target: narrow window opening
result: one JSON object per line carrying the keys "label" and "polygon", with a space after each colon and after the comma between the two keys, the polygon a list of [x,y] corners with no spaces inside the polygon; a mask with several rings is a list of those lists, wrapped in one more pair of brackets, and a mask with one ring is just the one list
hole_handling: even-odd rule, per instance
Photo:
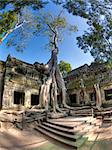
{"label": "narrow window opening", "polygon": [[108,102],[108,100],[112,100],[112,89],[107,90],[103,91],[105,92],[105,98]]}
{"label": "narrow window opening", "polygon": [[93,92],[89,94],[90,96],[90,98],[91,102],[95,102],[96,100],[96,94],[97,93]]}
{"label": "narrow window opening", "polygon": [[24,105],[25,95],[25,93],[24,92],[20,92],[14,91],[14,104],[19,104],[17,105],[21,104]]}
{"label": "narrow window opening", "polygon": [[69,94],[71,106],[73,104],[76,104],[77,102],[76,98],[77,100],[77,95],[75,94],[71,94],[70,96]]}
{"label": "narrow window opening", "polygon": [[32,94],[31,97],[31,105],[33,106],[34,105],[38,105],[39,103],[39,95],[36,95]]}

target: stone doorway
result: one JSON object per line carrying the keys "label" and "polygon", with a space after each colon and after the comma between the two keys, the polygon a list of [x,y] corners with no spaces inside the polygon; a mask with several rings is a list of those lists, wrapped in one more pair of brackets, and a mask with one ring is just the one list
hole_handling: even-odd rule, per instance
{"label": "stone doorway", "polygon": [[59,107],[62,107],[62,94],[61,92],[58,96],[57,94],[57,99]]}
{"label": "stone doorway", "polygon": [[77,103],[77,95],[76,94],[73,94],[69,95],[70,100],[70,104],[71,106]]}
{"label": "stone doorway", "polygon": [[96,102],[96,94],[97,93],[93,92],[91,93],[90,94],[90,98],[91,102]]}
{"label": "stone doorway", "polygon": [[39,103],[39,95],[32,94],[31,97],[31,105],[33,106],[34,105],[38,105]]}
{"label": "stone doorway", "polygon": [[23,92],[14,91],[14,104],[20,105],[18,104],[24,105],[25,97],[25,93]]}

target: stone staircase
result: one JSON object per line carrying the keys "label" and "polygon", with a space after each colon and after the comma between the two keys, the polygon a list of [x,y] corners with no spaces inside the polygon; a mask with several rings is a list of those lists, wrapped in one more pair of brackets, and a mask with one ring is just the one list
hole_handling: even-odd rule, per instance
{"label": "stone staircase", "polygon": [[43,122],[35,127],[35,131],[36,130],[49,137],[69,147],[70,150],[73,149],[77,149],[83,146],[86,141],[92,136],[95,130],[97,130],[97,127],[98,129],[100,125],[100,121],[96,119],[91,117],[79,118],[69,117],[65,117],[67,118],[54,119],[50,119],[45,122]]}
{"label": "stone staircase", "polygon": [[112,125],[112,107],[107,107],[109,108],[105,108],[100,110],[94,110],[94,116],[97,118],[101,119],[103,124],[106,125]]}
{"label": "stone staircase", "polygon": [[58,122],[53,121],[49,120],[51,121],[43,122],[43,123],[38,125],[35,129],[55,140],[65,145],[69,146],[70,149],[76,149],[83,145],[84,143],[87,139],[88,138],[83,138],[82,135],[78,134],[78,132],[74,132],[74,126],[62,124],[56,123]]}
{"label": "stone staircase", "polygon": [[75,117],[85,117],[92,116],[92,109],[88,106],[84,107],[75,108],[74,110],[71,110],[71,115]]}
{"label": "stone staircase", "polygon": [[92,110],[90,106],[78,106],[80,107],[75,107],[69,110],[65,108],[61,109],[65,112],[68,112],[69,115],[76,117],[85,117],[92,116]]}

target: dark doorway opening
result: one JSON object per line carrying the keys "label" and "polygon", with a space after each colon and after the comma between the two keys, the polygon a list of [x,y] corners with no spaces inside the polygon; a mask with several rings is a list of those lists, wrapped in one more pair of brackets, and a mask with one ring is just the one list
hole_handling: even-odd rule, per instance
{"label": "dark doorway opening", "polygon": [[31,105],[38,105],[39,103],[39,95],[36,95],[32,94],[31,97]]}
{"label": "dark doorway opening", "polygon": [[20,92],[14,91],[14,104],[19,104],[17,105],[21,104],[24,105],[25,95],[25,93],[24,92]]}
{"label": "dark doorway opening", "polygon": [[108,100],[112,100],[112,89],[108,89],[110,90],[105,90],[105,99]]}
{"label": "dark doorway opening", "polygon": [[96,94],[97,93],[94,92],[90,93],[90,98],[91,102],[95,102],[96,100]]}
{"label": "dark doorway opening", "polygon": [[71,105],[78,103],[77,102],[76,98],[77,100],[77,95],[75,94],[71,94],[70,96],[69,94],[70,100]]}

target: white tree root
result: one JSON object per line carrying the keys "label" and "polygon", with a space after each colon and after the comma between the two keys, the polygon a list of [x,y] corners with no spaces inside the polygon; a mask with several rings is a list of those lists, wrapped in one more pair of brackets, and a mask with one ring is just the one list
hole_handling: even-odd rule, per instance
{"label": "white tree root", "polygon": [[39,105],[42,109],[42,107],[46,108],[47,111],[48,109],[49,102],[50,96],[50,86],[52,82],[52,80],[51,76],[46,80],[48,81],[44,81],[46,82],[41,86],[41,89],[39,99]]}
{"label": "white tree root", "polygon": [[67,95],[66,91],[68,91],[66,89],[64,80],[60,71],[57,65],[56,72],[56,78],[57,76],[56,80],[57,78],[57,83],[59,88],[62,92],[62,103],[64,108],[73,109],[75,108],[68,106],[66,102],[67,100],[66,99]]}
{"label": "white tree root", "polygon": [[94,84],[94,86],[96,93],[96,105],[99,110],[102,104],[101,95],[99,84]]}
{"label": "white tree root", "polygon": [[[62,103],[64,108],[73,109],[73,108],[67,105],[66,102],[66,89],[64,81],[60,72],[57,66],[56,69],[54,67],[54,71],[51,72],[50,74],[51,74],[50,76],[41,87],[41,89],[39,99],[39,105],[42,109],[44,107],[47,112],[49,108],[50,97],[50,93],[51,95],[51,100],[53,105],[52,108],[53,106],[53,111],[54,113],[58,112],[63,113],[63,112],[59,107],[59,106],[57,98],[57,92],[59,87],[60,92],[61,90],[62,92],[61,91],[62,95]],[[50,92],[50,86],[51,87],[51,94]],[[57,86],[58,84],[58,87]]]}

